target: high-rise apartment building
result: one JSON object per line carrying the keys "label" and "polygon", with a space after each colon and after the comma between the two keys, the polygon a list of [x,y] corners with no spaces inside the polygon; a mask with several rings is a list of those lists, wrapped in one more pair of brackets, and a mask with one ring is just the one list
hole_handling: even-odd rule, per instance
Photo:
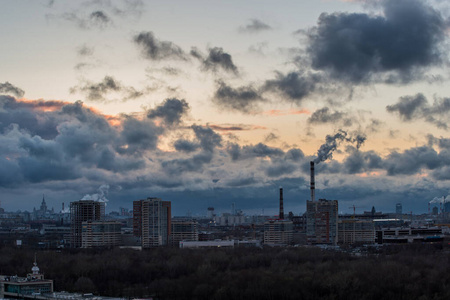
{"label": "high-rise apartment building", "polygon": [[315,244],[329,244],[336,245],[338,240],[338,200],[332,200],[320,199],[317,201],[307,201],[307,210],[306,214],[307,220],[307,237],[308,243]]}
{"label": "high-rise apartment building", "polygon": [[133,231],[134,235],[141,238],[141,244],[143,248],[155,247],[160,246],[168,245],[170,233],[171,233],[171,201],[163,201],[159,198],[150,197],[146,199],[133,202]]}
{"label": "high-rise apartment building", "polygon": [[90,221],[100,221],[104,219],[105,213],[105,203],[103,202],[91,200],[78,200],[80,201],[71,202],[70,205],[71,229],[71,247],[82,247],[82,226],[83,222]]}

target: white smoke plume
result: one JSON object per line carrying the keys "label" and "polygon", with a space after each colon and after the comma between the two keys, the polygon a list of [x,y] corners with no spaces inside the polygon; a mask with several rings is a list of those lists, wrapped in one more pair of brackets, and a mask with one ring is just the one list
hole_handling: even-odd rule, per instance
{"label": "white smoke plume", "polygon": [[448,196],[438,197],[433,198],[430,202],[429,200],[429,204],[442,203],[450,202],[450,195],[446,195]]}
{"label": "white smoke plume", "polygon": [[110,186],[107,184],[103,184],[105,185],[101,185],[98,189],[98,193],[94,194],[87,194],[80,200],[91,200],[101,202],[108,202],[108,200],[106,197],[108,194]]}

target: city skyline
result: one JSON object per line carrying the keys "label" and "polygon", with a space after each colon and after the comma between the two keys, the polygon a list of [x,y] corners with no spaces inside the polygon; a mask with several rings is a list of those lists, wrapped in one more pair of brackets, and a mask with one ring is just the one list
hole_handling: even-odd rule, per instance
{"label": "city skyline", "polygon": [[394,212],[396,203],[402,203],[404,212],[425,213],[431,200],[450,194],[450,171],[449,6],[446,2],[409,0],[355,1],[239,1],[215,2],[205,1],[175,2],[127,0],[129,1],[3,1],[2,38],[0,84],[0,178],[1,206],[10,211],[38,207],[43,193],[49,207],[59,208],[62,202],[67,205],[97,191],[100,186],[109,186],[107,210],[131,206],[134,200],[156,197],[172,202],[174,215],[205,214],[209,205],[223,212],[233,204],[247,213],[277,213],[279,187],[283,186],[285,212],[304,213],[309,196],[309,162],[316,161],[316,197],[339,201],[339,213],[350,213],[352,204],[368,212],[374,205],[379,211]]}

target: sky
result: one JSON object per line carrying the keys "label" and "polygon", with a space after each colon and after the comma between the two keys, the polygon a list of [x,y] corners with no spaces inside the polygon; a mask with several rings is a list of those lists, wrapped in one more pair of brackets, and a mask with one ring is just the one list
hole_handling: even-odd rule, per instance
{"label": "sky", "polygon": [[0,205],[8,211],[38,208],[44,194],[48,206],[58,211],[61,206],[101,191],[108,198],[107,210],[132,207],[132,201],[152,197],[172,201],[173,215],[206,215],[207,207],[214,206],[216,213],[230,212],[232,203],[246,214],[277,214],[279,189],[283,187],[285,212],[303,214],[309,197],[309,161],[316,161],[316,198],[339,200],[339,213],[370,211],[373,205],[377,211],[394,212],[396,203],[402,203],[404,212],[425,213],[431,200],[435,204],[450,193],[450,59],[450,6],[446,1],[396,0],[341,1],[337,0],[225,1],[94,0],[88,1],[1,0],[0,95]]}

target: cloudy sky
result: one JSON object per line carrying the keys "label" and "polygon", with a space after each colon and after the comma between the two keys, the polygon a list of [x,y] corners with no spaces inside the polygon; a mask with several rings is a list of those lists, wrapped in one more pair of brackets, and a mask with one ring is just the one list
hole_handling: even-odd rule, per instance
{"label": "cloudy sky", "polygon": [[360,1],[319,0],[177,1],[102,0],[82,1],[20,1],[1,1],[0,134],[0,180],[1,206],[7,210],[31,210],[39,205],[44,193],[49,206],[59,210],[62,202],[68,204],[96,191],[100,186],[109,185],[108,209],[131,208],[131,201],[153,196],[172,201],[174,215],[205,214],[207,206],[214,206],[217,213],[229,211],[232,203],[247,213],[276,214],[279,186],[284,188],[285,210],[303,214],[309,194],[309,161],[316,160],[316,198],[339,199],[339,212],[350,213],[354,204],[359,212],[375,208],[386,212],[394,211],[396,202],[402,203],[404,212],[426,213],[429,200],[450,194],[450,38],[450,5],[445,1],[400,0]]}

